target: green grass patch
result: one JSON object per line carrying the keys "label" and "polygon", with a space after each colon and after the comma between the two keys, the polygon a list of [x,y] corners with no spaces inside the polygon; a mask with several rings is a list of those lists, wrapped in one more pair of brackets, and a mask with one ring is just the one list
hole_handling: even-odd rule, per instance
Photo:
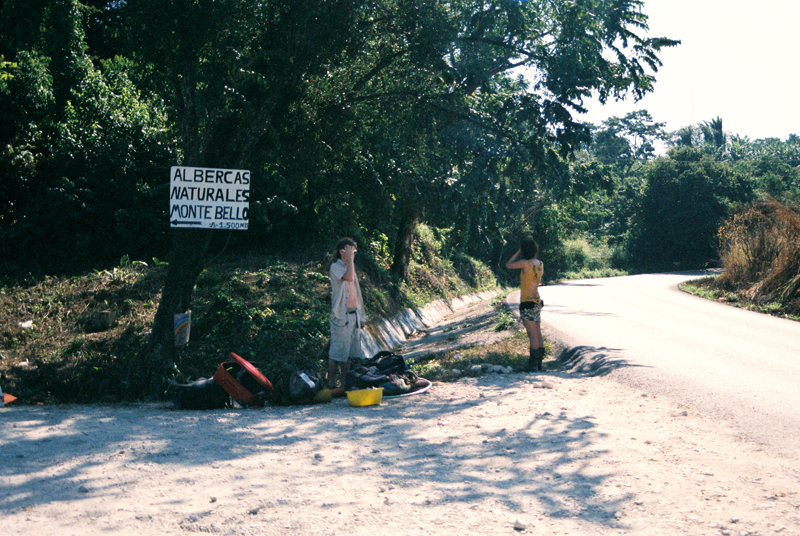
{"label": "green grass patch", "polygon": [[774,301],[759,302],[748,298],[746,292],[729,290],[719,276],[709,276],[700,279],[688,281],[680,284],[679,288],[688,293],[702,298],[761,313],[796,321],[800,321],[800,316],[788,313],[781,303]]}

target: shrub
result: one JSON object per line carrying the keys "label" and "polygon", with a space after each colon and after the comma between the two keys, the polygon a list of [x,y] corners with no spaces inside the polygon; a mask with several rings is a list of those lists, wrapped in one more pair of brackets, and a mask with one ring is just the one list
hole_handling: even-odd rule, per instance
{"label": "shrub", "polygon": [[800,212],[797,208],[784,205],[770,198],[753,204],[734,213],[720,229],[720,250],[724,273],[720,280],[720,284],[743,290],[748,299],[761,303],[779,302],[788,314],[797,314],[800,310]]}

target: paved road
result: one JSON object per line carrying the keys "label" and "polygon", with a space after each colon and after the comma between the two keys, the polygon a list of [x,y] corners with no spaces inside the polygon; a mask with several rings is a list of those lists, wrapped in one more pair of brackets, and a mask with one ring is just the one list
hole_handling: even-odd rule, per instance
{"label": "paved road", "polygon": [[543,312],[544,335],[556,338],[567,347],[561,357],[569,367],[584,368],[595,374],[609,374],[619,380],[655,394],[668,395],[709,416],[727,421],[744,438],[795,452],[800,451],[800,323],[759,314],[689,295],[676,288],[680,282],[699,276],[695,274],[657,274],[570,282],[540,288],[546,305]]}

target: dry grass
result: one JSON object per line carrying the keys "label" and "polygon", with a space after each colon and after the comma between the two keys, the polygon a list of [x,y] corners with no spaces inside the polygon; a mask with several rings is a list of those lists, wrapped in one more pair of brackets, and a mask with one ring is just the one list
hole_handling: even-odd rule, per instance
{"label": "dry grass", "polygon": [[721,259],[724,270],[723,275],[718,278],[706,280],[704,286],[735,294],[737,301],[759,308],[769,304],[770,313],[786,316],[800,316],[800,211],[795,207],[784,205],[770,198],[739,210],[720,229]]}
{"label": "dry grass", "polygon": [[[416,371],[427,379],[439,381],[454,381],[463,376],[478,376],[484,373],[471,370],[473,366],[478,365],[482,366],[495,365],[510,367],[515,371],[523,370],[528,361],[529,348],[530,344],[525,330],[516,325],[512,329],[513,333],[497,342],[492,344],[478,345],[467,348],[449,351],[426,360],[416,366]],[[552,354],[552,348],[546,343],[546,355]],[[460,374],[454,374],[452,370],[458,370]]]}

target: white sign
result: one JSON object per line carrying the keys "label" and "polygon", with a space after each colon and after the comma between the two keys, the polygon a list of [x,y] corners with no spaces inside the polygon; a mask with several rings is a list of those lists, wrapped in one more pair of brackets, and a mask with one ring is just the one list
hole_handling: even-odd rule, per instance
{"label": "white sign", "polygon": [[250,170],[237,170],[172,166],[170,172],[170,226],[174,228],[197,228],[243,230],[248,229]]}

